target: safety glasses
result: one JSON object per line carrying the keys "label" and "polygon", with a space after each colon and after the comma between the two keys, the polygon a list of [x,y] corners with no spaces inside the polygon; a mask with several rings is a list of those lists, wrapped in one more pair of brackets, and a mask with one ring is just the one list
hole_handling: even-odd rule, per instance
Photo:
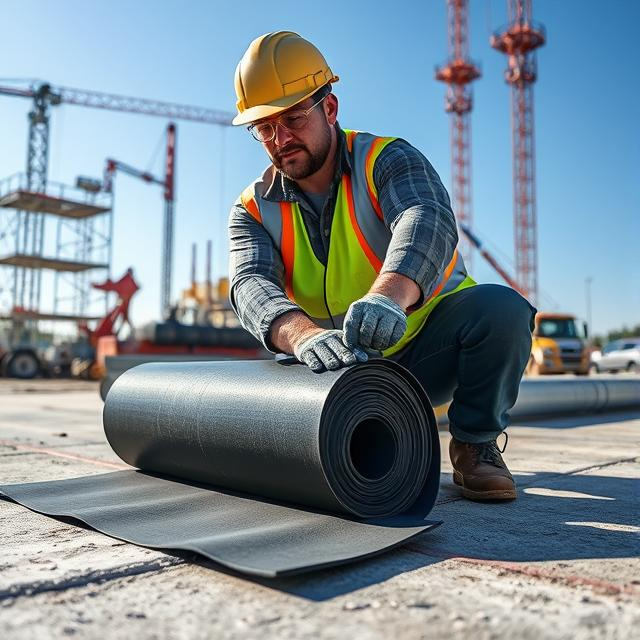
{"label": "safety glasses", "polygon": [[267,121],[256,123],[249,126],[248,130],[255,140],[263,143],[272,141],[275,137],[276,133],[276,128],[278,125],[290,131],[295,131],[303,129],[308,123],[309,113],[325,99],[326,95],[306,110],[298,109],[286,112],[274,119]]}

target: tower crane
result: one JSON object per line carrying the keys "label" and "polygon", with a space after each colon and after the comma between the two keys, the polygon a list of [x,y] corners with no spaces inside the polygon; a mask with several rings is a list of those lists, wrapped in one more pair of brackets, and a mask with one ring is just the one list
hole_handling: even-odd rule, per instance
{"label": "tower crane", "polygon": [[[50,126],[50,108],[62,104],[69,104],[100,109],[168,118],[172,120],[183,120],[221,126],[231,126],[233,114],[223,111],[194,106],[50,85],[49,83],[35,83],[28,87],[0,86],[0,95],[32,99],[32,109],[28,114],[29,124],[28,145],[26,173],[28,190],[44,194],[47,182]],[[165,215],[163,227],[162,274],[162,313],[166,312],[170,300],[173,237],[173,170],[172,166],[170,188],[165,182]],[[44,216],[40,213],[22,211],[18,217],[15,232],[23,252],[35,256],[41,256],[44,248]],[[40,305],[41,271],[22,267],[21,277],[14,280],[14,299],[28,300],[31,308],[36,310]],[[175,146],[175,125],[172,138]]]}
{"label": "tower crane", "polygon": [[516,276],[520,290],[535,306],[538,296],[538,271],[534,136],[533,95],[533,85],[537,78],[537,66],[535,50],[545,43],[546,37],[544,26],[532,22],[532,0],[508,0],[509,24],[490,38],[490,45],[507,56],[508,64],[504,79],[511,87],[513,155],[515,254]]}
{"label": "tower crane", "polygon": [[[444,110],[450,114],[452,180],[453,190],[453,206],[459,225],[472,226],[471,185],[471,156],[470,152],[471,138],[470,113],[472,109],[472,99],[471,82],[480,77],[480,69],[469,59],[468,28],[468,0],[447,0],[448,28],[448,49],[449,57],[446,64],[436,69],[436,79],[448,84]],[[461,246],[465,261],[470,269],[472,256],[468,241],[462,241]]]}
{"label": "tower crane", "polygon": [[165,173],[164,177],[160,178],[149,173],[135,168],[121,161],[111,159],[107,159],[104,177],[103,189],[107,192],[112,192],[115,172],[119,171],[142,180],[146,182],[162,186],[164,198],[164,220],[162,260],[161,269],[161,309],[166,317],[171,303],[171,284],[173,245],[174,191],[174,187],[176,152],[176,127],[174,123],[170,123],[167,127]]}

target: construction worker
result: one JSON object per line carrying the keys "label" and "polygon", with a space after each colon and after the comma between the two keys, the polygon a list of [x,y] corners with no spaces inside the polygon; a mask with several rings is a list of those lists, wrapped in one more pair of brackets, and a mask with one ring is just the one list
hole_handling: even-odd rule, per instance
{"label": "construction worker", "polygon": [[478,285],[469,277],[457,248],[458,236],[449,197],[433,167],[421,153],[404,140],[343,129],[338,124],[338,101],[330,86],[338,80],[317,48],[294,32],[282,31],[263,35],[252,42],[236,68],[237,115],[232,123],[246,126],[253,137],[261,143],[271,162],[265,173],[245,189],[232,208],[229,219],[231,302],[243,325],[272,352],[292,354],[316,372],[340,369],[366,360],[373,350],[397,361],[410,370],[421,383],[435,406],[453,399],[448,412],[451,435],[450,453],[456,482],[470,499],[515,499],[515,484],[495,442],[507,423],[530,352],[534,308],[513,289],[496,285]]}

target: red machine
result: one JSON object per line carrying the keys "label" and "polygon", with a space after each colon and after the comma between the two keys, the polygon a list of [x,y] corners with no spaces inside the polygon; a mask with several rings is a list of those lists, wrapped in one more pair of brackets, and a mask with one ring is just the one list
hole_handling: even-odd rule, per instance
{"label": "red machine", "polygon": [[[122,327],[126,324],[133,329],[129,319],[129,307],[132,297],[140,289],[133,276],[133,271],[130,267],[125,274],[120,280],[116,281],[109,279],[103,283],[97,284],[92,284],[92,288],[108,292],[114,292],[118,294],[118,299],[115,307],[102,319],[94,330],[89,329],[86,323],[79,324],[79,328],[87,334],[91,345],[95,348],[100,338],[106,336],[115,336]],[[119,325],[116,329],[116,323],[121,320]]]}
{"label": "red machine", "polygon": [[[266,353],[260,344],[241,327],[217,327],[202,325],[189,325],[173,320],[144,327],[135,335],[129,317],[129,309],[131,300],[139,288],[134,278],[132,269],[128,269],[124,276],[118,281],[108,280],[103,283],[91,285],[96,289],[117,293],[118,299],[114,308],[101,319],[95,329],[90,330],[85,323],[80,328],[88,335],[90,344],[95,350],[95,359],[81,368],[87,373],[82,375],[95,379],[103,378],[107,373],[105,360],[109,356],[139,356],[140,363],[144,361],[146,356],[203,356],[206,360],[215,357],[226,358],[253,359],[263,357]],[[118,340],[118,333],[127,324],[131,330],[128,339]]]}

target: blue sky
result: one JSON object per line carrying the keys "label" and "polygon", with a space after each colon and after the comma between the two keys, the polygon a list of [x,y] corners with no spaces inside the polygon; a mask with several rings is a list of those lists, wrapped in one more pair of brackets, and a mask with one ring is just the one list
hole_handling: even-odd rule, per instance
{"label": "blue sky", "polygon": [[[261,33],[281,29],[295,30],[317,44],[341,80],[334,88],[340,100],[341,125],[406,138],[425,153],[450,188],[449,123],[443,108],[445,87],[433,79],[434,67],[447,58],[445,0],[310,2],[283,0],[277,3],[200,1],[82,2],[78,0],[0,0],[0,78],[39,78],[58,85],[234,110],[233,72],[248,43]],[[539,80],[535,88],[536,163],[538,204],[541,307],[586,315],[585,277],[592,277],[593,327],[597,333],[640,321],[640,143],[637,115],[640,94],[634,75],[640,61],[635,44],[640,4],[634,1],[534,0],[534,18],[546,26],[549,43],[538,54]],[[265,167],[267,157],[244,129],[227,129],[179,121],[178,138],[174,294],[189,284],[191,242],[198,242],[200,279],[206,239],[214,240],[214,275],[226,275],[227,254],[226,221],[229,207],[241,189]],[[488,46],[489,31],[506,22],[506,0],[470,0],[471,56],[481,64],[483,77],[474,84],[474,111],[472,115],[473,203],[476,230],[507,265],[513,258],[512,188],[509,87],[502,80],[506,59]],[[166,124],[163,119],[94,110],[68,105],[53,109],[49,179],[73,183],[77,174],[101,176],[106,156],[143,168],[162,172],[162,153],[156,152]],[[133,320],[139,323],[158,316],[162,206],[161,190],[122,175],[117,177],[113,269],[116,276],[132,265],[143,288],[133,304]],[[26,152],[28,100],[0,96],[0,178],[24,169]],[[472,273],[479,281],[500,282],[478,256]]]}

